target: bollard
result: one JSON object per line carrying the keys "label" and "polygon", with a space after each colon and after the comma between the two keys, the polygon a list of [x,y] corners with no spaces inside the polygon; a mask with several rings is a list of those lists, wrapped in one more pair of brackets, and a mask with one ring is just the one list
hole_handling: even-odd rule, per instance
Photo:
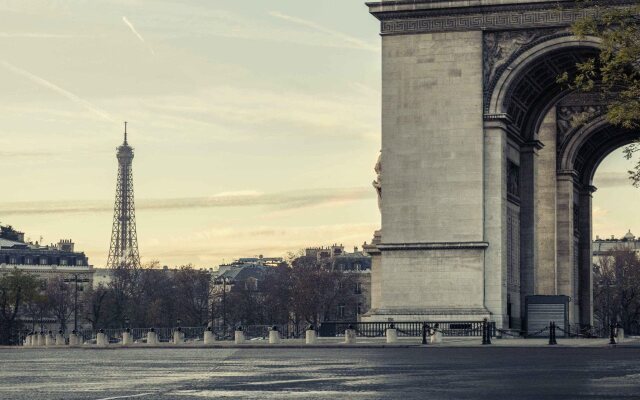
{"label": "bollard", "polygon": [[211,326],[210,328],[209,326],[205,332],[204,331],[204,336],[203,340],[205,345],[209,345],[214,344],[214,337]]}
{"label": "bollard", "polygon": [[616,337],[616,324],[611,324],[610,327],[610,339],[609,344],[611,345],[615,345],[617,344]]}
{"label": "bollard", "polygon": [[108,341],[103,329],[100,329],[96,336],[96,345],[99,347],[105,347],[108,345]]}
{"label": "bollard", "polygon": [[556,336],[556,326],[555,322],[551,321],[549,327],[550,332],[549,335],[549,345],[557,345]]}
{"label": "bollard", "polygon": [[180,327],[178,327],[177,330],[174,331],[173,344],[175,345],[179,345],[184,344],[185,340],[185,335],[182,331]]}
{"label": "bollard", "polygon": [[60,330],[56,336],[55,341],[55,345],[58,346],[64,346],[65,344],[65,340],[62,329]]}
{"label": "bollard", "polygon": [[430,342],[431,344],[435,344],[442,343],[442,339],[443,337],[442,333],[439,329],[439,325],[440,324],[436,323],[433,330],[430,333]]}
{"label": "bollard", "polygon": [[45,337],[45,346],[53,346],[55,342],[54,343],[54,339],[52,335],[52,331],[48,331],[48,332]]}
{"label": "bollard", "polygon": [[619,343],[623,343],[624,341],[625,336],[624,329],[619,325],[617,325],[616,330],[616,342]]}
{"label": "bollard", "polygon": [[482,337],[483,335],[482,341],[482,345],[491,345],[491,334],[489,324],[487,318],[483,318],[482,331]]}
{"label": "bollard", "polygon": [[242,327],[238,327],[235,332],[235,337],[234,337],[236,346],[237,345],[242,344],[245,342],[245,336]]}
{"label": "bollard", "polygon": [[69,337],[69,346],[78,346],[79,344],[79,339],[75,330],[73,330]]}
{"label": "bollard", "polygon": [[398,339],[397,334],[397,329],[396,329],[394,324],[391,324],[386,330],[386,342],[389,343],[397,343]]}
{"label": "bollard", "polygon": [[352,325],[349,325],[347,330],[346,328],[345,332],[345,336],[344,343],[347,344],[355,344],[356,342],[356,331]]}
{"label": "bollard", "polygon": [[316,332],[313,325],[311,325],[306,331],[306,344],[310,345],[311,344],[315,344],[317,341],[317,337]]}
{"label": "bollard", "polygon": [[276,326],[273,326],[271,330],[269,332],[269,344],[280,344],[280,335],[278,331]]}
{"label": "bollard", "polygon": [[423,323],[422,330],[422,345],[426,345],[428,344],[427,339],[427,334],[430,329],[430,327],[426,324],[428,323]]}
{"label": "bollard", "polygon": [[156,333],[154,328],[151,328],[147,334],[147,345],[154,346],[158,345],[158,342],[157,333]]}
{"label": "bollard", "polygon": [[123,346],[127,346],[133,344],[133,341],[131,333],[129,328],[126,328],[125,332],[123,332],[122,337],[122,344]]}

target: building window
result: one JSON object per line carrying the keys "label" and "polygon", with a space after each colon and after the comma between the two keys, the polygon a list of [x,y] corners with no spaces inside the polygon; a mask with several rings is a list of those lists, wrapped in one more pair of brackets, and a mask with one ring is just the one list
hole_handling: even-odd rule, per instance
{"label": "building window", "polygon": [[245,289],[249,291],[257,291],[258,289],[258,279],[257,279],[253,277],[249,277],[245,282]]}
{"label": "building window", "polygon": [[15,257],[10,257],[9,262],[11,264],[17,264],[17,258]]}
{"label": "building window", "polygon": [[355,294],[362,294],[362,283],[360,282],[356,282],[355,289]]}
{"label": "building window", "polygon": [[47,265],[48,261],[47,262],[47,258],[43,257],[41,257],[40,260],[40,265]]}
{"label": "building window", "polygon": [[80,266],[84,265],[83,262],[83,260],[81,259],[77,259],[76,262],[76,266]]}
{"label": "building window", "polygon": [[64,259],[60,259],[60,265],[67,265],[67,260],[63,258]]}
{"label": "building window", "polygon": [[345,317],[345,305],[343,304],[341,304],[337,306],[337,318],[341,319]]}
{"label": "building window", "polygon": [[354,266],[354,270],[356,271],[360,271],[361,269],[361,264],[359,263],[355,263]]}
{"label": "building window", "polygon": [[32,263],[32,259],[30,257],[26,257],[25,260],[25,264],[27,264],[27,265]]}

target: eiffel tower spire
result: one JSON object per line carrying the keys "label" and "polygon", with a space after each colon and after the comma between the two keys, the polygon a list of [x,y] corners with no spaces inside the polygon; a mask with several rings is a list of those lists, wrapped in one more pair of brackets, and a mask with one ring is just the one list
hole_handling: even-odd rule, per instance
{"label": "eiffel tower spire", "polygon": [[107,263],[107,268],[136,268],[140,266],[140,259],[138,249],[136,226],[134,195],[132,172],[132,161],[134,157],[133,148],[128,145],[127,138],[127,122],[125,122],[124,141],[122,145],[117,148],[118,172],[111,241]]}

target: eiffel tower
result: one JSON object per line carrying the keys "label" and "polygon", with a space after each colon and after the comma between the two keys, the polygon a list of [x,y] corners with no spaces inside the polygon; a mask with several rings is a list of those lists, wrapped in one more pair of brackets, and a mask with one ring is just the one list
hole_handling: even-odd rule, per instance
{"label": "eiffel tower", "polygon": [[134,157],[133,148],[128,145],[127,138],[127,122],[125,122],[124,141],[122,145],[117,148],[118,172],[112,232],[109,253],[107,263],[107,267],[116,269],[125,268],[136,268],[140,266],[136,227],[134,195],[132,172],[132,161]]}

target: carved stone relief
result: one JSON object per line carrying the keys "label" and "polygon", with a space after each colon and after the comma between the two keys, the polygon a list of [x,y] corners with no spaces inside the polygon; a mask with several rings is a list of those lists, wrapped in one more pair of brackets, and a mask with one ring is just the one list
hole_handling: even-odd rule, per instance
{"label": "carved stone relief", "polygon": [[552,39],[556,37],[570,35],[570,33],[567,28],[554,28],[550,29],[534,29],[528,30],[506,31],[485,32],[483,36],[483,81],[485,96],[485,111],[488,106],[489,98],[499,77],[502,73],[520,54],[541,42]]}
{"label": "carved stone relief", "polygon": [[578,127],[598,116],[603,114],[605,110],[603,105],[561,105],[563,104],[557,106],[556,110],[557,118],[557,132],[559,140],[562,140],[571,129]]}

